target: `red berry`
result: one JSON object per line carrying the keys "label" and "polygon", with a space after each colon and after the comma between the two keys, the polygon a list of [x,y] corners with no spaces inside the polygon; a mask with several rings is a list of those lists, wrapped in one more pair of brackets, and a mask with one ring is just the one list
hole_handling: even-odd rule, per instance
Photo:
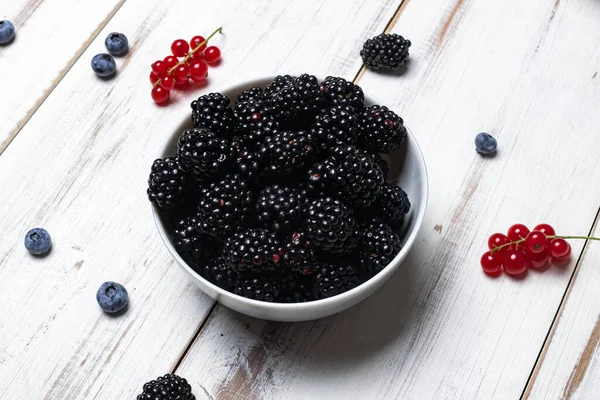
{"label": "red berry", "polygon": [[[507,233],[508,238],[510,242],[518,241],[518,240],[527,238],[526,237],[530,232],[529,230],[525,225],[521,224],[513,224],[509,229]],[[522,244],[517,245],[518,248],[522,248],[525,246]]]}
{"label": "red berry", "polygon": [[550,253],[548,249],[542,251],[537,253],[532,253],[528,250],[526,250],[526,257],[530,264],[531,268],[535,268],[540,269],[547,265],[547,264],[550,259]]}
{"label": "red berry", "polygon": [[150,77],[150,81],[153,85],[154,84],[161,78],[157,75],[152,71],[151,70]]}
{"label": "red berry", "polygon": [[[494,233],[489,237],[488,242],[488,248],[491,250],[495,248],[503,245],[509,242],[509,240],[507,236],[501,233]],[[503,252],[508,248],[502,248],[504,249],[502,249],[498,251]],[[496,254],[496,252],[493,253]]]}
{"label": "red berry", "polygon": [[500,273],[502,264],[502,257],[496,253],[492,255],[490,251],[486,251],[482,256],[480,261],[482,268],[486,273],[494,275]]}
{"label": "red berry", "polygon": [[155,103],[160,104],[164,103],[168,100],[170,95],[170,91],[165,89],[159,85],[159,86],[154,87],[151,93],[153,99]]}
{"label": "red berry", "polygon": [[177,39],[172,43],[171,48],[172,53],[177,57],[184,57],[189,50],[189,43],[182,39]]}
{"label": "red berry", "polygon": [[525,272],[527,268],[528,262],[526,258],[525,254],[522,250],[509,249],[506,254],[504,261],[504,269],[507,274],[514,275],[519,275]]}
{"label": "red berry", "polygon": [[187,82],[189,78],[189,73],[190,71],[188,66],[184,64],[182,64],[176,68],[173,75],[174,75],[175,81],[179,84],[181,84]]}
{"label": "red berry", "polygon": [[547,248],[549,243],[546,237],[542,232],[533,230],[527,235],[525,243],[529,251],[533,253],[538,253],[543,252]]}
{"label": "red berry", "polygon": [[550,253],[553,259],[564,257],[570,250],[570,246],[566,240],[559,238],[555,238],[550,241]]}
{"label": "red berry", "polygon": [[554,228],[548,224],[542,223],[543,224],[538,224],[533,230],[542,232],[544,234],[548,237],[549,236],[555,236],[556,234]]}
{"label": "red berry", "polygon": [[218,62],[219,61],[221,57],[221,53],[219,49],[215,46],[209,46],[204,52],[204,57],[206,61],[210,64],[214,64]]}
{"label": "red berry", "polygon": [[205,79],[207,75],[208,71],[208,66],[202,61],[194,61],[190,66],[190,76],[193,81],[198,82],[199,82]]}
{"label": "red berry", "polygon": [[168,69],[169,69],[177,65],[179,61],[178,61],[177,57],[170,55],[166,57],[165,56],[164,62],[166,65]]}
{"label": "red berry", "polygon": [[571,254],[572,254],[572,250],[571,246],[567,243],[568,249],[567,247],[567,251],[563,256],[557,257],[552,257],[552,260],[555,262],[559,262],[564,261],[570,258]]}
{"label": "red berry", "polygon": [[168,69],[164,61],[160,60],[158,60],[152,64],[152,70],[157,76],[162,77],[166,75],[167,75]]}
{"label": "red berry", "polygon": [[173,75],[167,75],[161,79],[160,86],[167,90],[172,90],[175,84],[175,81]]}
{"label": "red berry", "polygon": [[[190,43],[191,49],[194,50],[202,43],[205,42],[205,38],[201,36],[195,36],[191,39]],[[206,47],[206,43],[204,43],[200,49],[198,49],[196,54],[201,53]]]}

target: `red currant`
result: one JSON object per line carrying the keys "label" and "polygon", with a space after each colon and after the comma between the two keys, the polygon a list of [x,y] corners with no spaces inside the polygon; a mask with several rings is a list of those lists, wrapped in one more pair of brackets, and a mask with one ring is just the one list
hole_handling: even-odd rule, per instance
{"label": "red currant", "polygon": [[170,91],[165,89],[159,85],[155,87],[154,87],[151,93],[153,99],[155,103],[160,104],[164,103],[168,100],[170,95]]}
{"label": "red currant", "polygon": [[154,84],[161,78],[157,75],[152,71],[151,70],[150,77],[150,81],[153,85]]}
{"label": "red currant", "polygon": [[549,236],[555,236],[556,234],[554,228],[548,224],[542,223],[543,224],[538,224],[533,230],[542,232],[542,233],[548,237]]}
{"label": "red currant", "polygon": [[175,84],[175,81],[173,75],[167,75],[161,79],[160,86],[167,90],[172,90]]}
{"label": "red currant", "polygon": [[174,75],[175,80],[179,85],[188,81],[189,77],[190,70],[188,66],[184,64],[182,64],[176,68],[173,75]]}
{"label": "red currant", "polygon": [[[489,237],[488,242],[488,248],[491,250],[497,247],[499,247],[509,242],[509,240],[507,236],[501,233],[494,233]],[[503,252],[506,250],[506,247],[498,251]],[[496,252],[493,253],[496,254]]]}
{"label": "red currant", "polygon": [[566,240],[560,238],[556,238],[550,241],[550,253],[553,259],[558,258],[565,256],[570,249],[570,246]]}
{"label": "red currant", "polygon": [[529,261],[531,267],[538,269],[545,267],[550,259],[550,253],[548,249],[542,251],[537,253],[533,253],[528,250],[526,252],[526,257]]}
{"label": "red currant", "polygon": [[171,46],[171,50],[174,56],[179,57],[184,57],[189,50],[189,43],[182,39],[178,39],[173,42]]}
{"label": "red currant", "polygon": [[499,274],[501,271],[502,261],[502,257],[496,253],[492,255],[490,251],[486,251],[482,256],[480,262],[483,270],[487,273],[493,275]]}
{"label": "red currant", "polygon": [[[525,239],[527,235],[528,235],[530,231],[529,230],[525,225],[521,224],[513,224],[509,229],[507,233],[508,239],[512,242],[517,241],[521,239]],[[517,248],[521,248],[523,247],[520,243]]]}
{"label": "red currant", "polygon": [[152,64],[152,70],[157,76],[162,77],[166,75],[167,75],[168,69],[164,61],[160,60],[158,60]]}
{"label": "red currant", "polygon": [[199,36],[195,36],[191,39],[190,44],[192,51],[196,50],[197,52],[196,54],[203,52],[206,47],[206,43],[204,43],[197,51],[196,49],[201,43],[205,42],[205,38],[201,36],[197,35]]}
{"label": "red currant", "polygon": [[567,247],[567,251],[563,256],[557,257],[552,257],[552,260],[556,262],[560,262],[569,259],[572,253],[572,249],[570,245],[567,242],[568,249]]}
{"label": "red currant", "polygon": [[528,249],[532,253],[538,253],[543,252],[547,248],[549,243],[546,237],[542,232],[533,230],[527,235],[525,243]]}
{"label": "red currant", "polygon": [[190,66],[190,76],[193,81],[198,82],[199,82],[205,79],[207,75],[208,71],[208,66],[202,61],[194,61]]}
{"label": "red currant", "polygon": [[177,57],[170,55],[166,57],[165,56],[164,62],[166,65],[168,69],[170,69],[177,65],[179,61]]}
{"label": "red currant", "polygon": [[215,46],[209,46],[204,52],[204,57],[206,61],[210,64],[214,64],[218,62],[219,61],[221,57],[221,53],[219,49]]}
{"label": "red currant", "polygon": [[504,269],[507,274],[512,275],[519,275],[524,273],[527,269],[528,262],[524,252],[520,250],[509,249],[506,254],[504,261]]}

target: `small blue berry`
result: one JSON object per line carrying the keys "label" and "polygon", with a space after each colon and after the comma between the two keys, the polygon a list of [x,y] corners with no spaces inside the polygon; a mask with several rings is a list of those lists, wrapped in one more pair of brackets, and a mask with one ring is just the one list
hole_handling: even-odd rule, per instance
{"label": "small blue berry", "polygon": [[107,313],[115,313],[120,311],[125,308],[128,302],[128,293],[124,286],[115,282],[109,281],[103,283],[98,290],[96,296],[97,301],[102,310]]}
{"label": "small blue berry", "polygon": [[93,57],[91,64],[92,68],[97,75],[101,77],[108,77],[114,75],[116,71],[116,64],[114,58],[110,55],[105,53],[101,53]]}
{"label": "small blue berry", "polygon": [[121,33],[113,32],[108,35],[105,41],[105,45],[109,53],[116,56],[120,56],[126,54],[129,49],[128,40],[126,36]]}
{"label": "small blue berry", "polygon": [[49,251],[51,247],[51,238],[49,234],[45,229],[41,228],[35,228],[26,233],[24,243],[26,248],[31,254],[36,255],[41,255]]}
{"label": "small blue berry", "polygon": [[487,133],[483,132],[477,135],[475,139],[475,144],[477,152],[483,155],[490,155],[496,152],[497,148],[497,143],[496,139]]}
{"label": "small blue berry", "polygon": [[15,31],[14,26],[11,22],[6,20],[2,20],[1,22],[0,20],[0,44],[7,44],[13,40],[15,36]]}

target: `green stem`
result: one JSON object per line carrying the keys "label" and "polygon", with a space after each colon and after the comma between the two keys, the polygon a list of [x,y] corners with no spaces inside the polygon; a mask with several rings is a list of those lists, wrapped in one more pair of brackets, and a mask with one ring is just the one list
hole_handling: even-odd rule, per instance
{"label": "green stem", "polygon": [[[589,240],[600,241],[600,238],[596,237],[584,236],[570,236],[556,235],[554,236],[547,236],[547,239],[553,239],[557,238],[564,239],[576,239]],[[517,245],[524,242],[526,240],[525,238],[521,238],[521,239],[503,244],[503,245],[496,247],[489,252],[492,254],[505,248],[513,245]]]}

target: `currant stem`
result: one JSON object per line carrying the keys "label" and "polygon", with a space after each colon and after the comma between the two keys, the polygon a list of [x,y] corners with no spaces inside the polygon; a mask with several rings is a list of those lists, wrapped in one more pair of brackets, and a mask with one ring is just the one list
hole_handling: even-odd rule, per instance
{"label": "currant stem", "polygon": [[[222,33],[222,27],[220,27],[217,29],[195,48],[191,51],[180,61],[174,66],[168,70],[167,75],[171,74],[180,66],[187,63],[188,60],[203,46],[207,44],[210,39],[218,33]],[[154,83],[153,87],[160,86],[161,78]]]}
{"label": "currant stem", "polygon": [[[547,239],[553,239],[557,238],[564,239],[576,239],[589,240],[600,241],[600,237],[582,236],[569,236],[556,235],[552,236],[547,236]],[[506,243],[491,250],[490,249],[490,254],[494,254],[496,252],[512,245],[517,245],[521,243],[525,242],[526,238],[522,238],[516,241]]]}

